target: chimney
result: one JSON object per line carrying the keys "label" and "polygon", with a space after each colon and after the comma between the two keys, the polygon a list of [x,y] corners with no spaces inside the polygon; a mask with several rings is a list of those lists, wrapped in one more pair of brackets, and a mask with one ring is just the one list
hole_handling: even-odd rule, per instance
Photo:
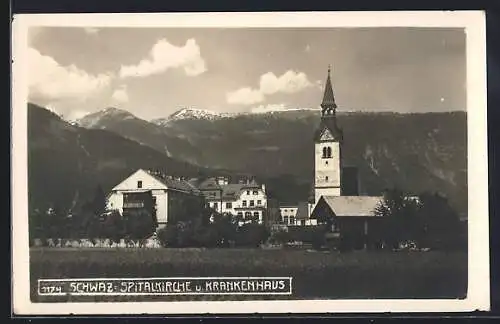
{"label": "chimney", "polygon": [[264,193],[266,192],[266,187],[264,183],[261,185],[261,187]]}

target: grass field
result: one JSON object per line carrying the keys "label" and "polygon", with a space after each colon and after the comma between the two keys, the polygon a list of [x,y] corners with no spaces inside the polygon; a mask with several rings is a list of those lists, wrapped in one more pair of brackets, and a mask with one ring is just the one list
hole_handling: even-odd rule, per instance
{"label": "grass field", "polygon": [[293,295],[280,298],[305,299],[415,298],[465,298],[467,289],[467,254],[463,252],[370,252],[328,253],[297,250],[220,249],[65,249],[33,248],[30,252],[31,288],[31,297],[33,302],[60,301],[127,301],[210,300],[267,299],[247,296],[154,296],[74,297],[42,297],[37,295],[36,279],[45,278],[142,277],[251,276],[293,276]]}

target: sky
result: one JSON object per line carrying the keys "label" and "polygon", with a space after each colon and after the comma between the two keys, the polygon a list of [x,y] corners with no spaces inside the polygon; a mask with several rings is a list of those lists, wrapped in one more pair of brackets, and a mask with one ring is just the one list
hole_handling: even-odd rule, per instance
{"label": "sky", "polygon": [[331,76],[338,111],[379,111],[414,112],[466,110],[466,51],[464,30],[456,28],[269,28],[152,28],[30,27],[28,61],[29,69],[29,101],[46,107],[71,120],[110,107],[124,109],[146,120],[165,117],[182,108],[204,109],[219,112],[259,112],[303,108],[317,108],[321,102],[329,64],[332,68]]}

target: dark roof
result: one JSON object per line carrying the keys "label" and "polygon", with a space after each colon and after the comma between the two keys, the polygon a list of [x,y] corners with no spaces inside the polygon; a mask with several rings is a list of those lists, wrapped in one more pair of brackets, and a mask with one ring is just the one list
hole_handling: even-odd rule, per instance
{"label": "dark roof", "polygon": [[335,102],[331,80],[330,73],[330,69],[329,67],[328,72],[327,80],[325,85],[324,94],[321,106],[323,108],[335,108],[337,107]]}
{"label": "dark roof", "polygon": [[153,177],[167,186],[167,188],[186,192],[197,193],[200,191],[194,186],[188,182],[184,180],[177,180],[157,172],[153,172],[149,171],[148,173]]}
{"label": "dark roof", "polygon": [[308,208],[308,203],[306,202],[299,202],[298,207],[297,213],[295,218],[296,220],[300,220],[309,219]]}
{"label": "dark roof", "polygon": [[201,190],[205,190],[209,189],[216,190],[222,190],[222,188],[217,182],[215,178],[208,178],[200,184],[198,188]]}
{"label": "dark roof", "polygon": [[251,189],[258,189],[262,188],[257,184],[253,184],[252,183],[248,184],[229,184],[222,186],[222,199],[225,200],[237,200],[239,197],[239,195],[242,190]]}
{"label": "dark roof", "polygon": [[237,200],[239,196],[240,191],[244,189],[244,185],[242,184],[228,184],[223,187],[222,198],[222,199],[227,200]]}
{"label": "dark roof", "polygon": [[325,86],[323,98],[321,105],[322,111],[321,123],[314,136],[314,141],[319,141],[322,133],[327,128],[336,140],[342,140],[342,130],[338,126],[335,112],[337,107],[335,101],[331,79],[330,74],[330,67],[328,68],[328,74]]}

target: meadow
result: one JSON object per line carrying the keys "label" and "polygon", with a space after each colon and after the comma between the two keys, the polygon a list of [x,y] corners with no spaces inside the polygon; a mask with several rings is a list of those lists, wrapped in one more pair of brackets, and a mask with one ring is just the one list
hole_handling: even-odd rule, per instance
{"label": "meadow", "polygon": [[[392,298],[432,299],[437,298],[465,298],[467,289],[467,254],[463,252],[430,251],[426,252],[326,252],[299,250],[225,249],[172,249],[168,248],[150,249],[110,249],[32,248],[30,252],[31,298],[33,302],[68,301],[139,301],[277,299],[347,299]],[[196,277],[199,276],[289,276],[293,277],[293,296],[270,297],[240,296],[110,296],[103,297],[85,296],[72,296],[42,297],[37,295],[36,279],[47,278],[78,278],[107,277],[114,278],[147,277]]]}

